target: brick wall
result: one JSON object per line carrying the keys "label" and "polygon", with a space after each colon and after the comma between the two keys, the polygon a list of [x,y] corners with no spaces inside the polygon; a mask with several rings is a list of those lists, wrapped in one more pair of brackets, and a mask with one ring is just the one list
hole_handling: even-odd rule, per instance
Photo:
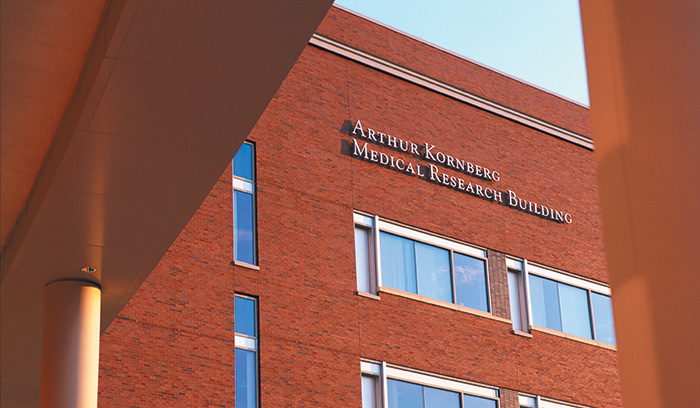
{"label": "brick wall", "polygon": [[492,310],[493,315],[505,318],[510,320],[510,309],[506,261],[505,254],[490,249],[488,252],[488,269]]}
{"label": "brick wall", "polygon": [[499,390],[500,398],[500,403],[499,408],[519,408],[518,391],[503,388]]}
{"label": "brick wall", "polygon": [[[261,406],[265,407],[360,407],[360,358],[368,358],[499,387],[597,407],[621,406],[615,351],[537,331],[529,338],[512,334],[509,323],[385,293],[377,300],[356,295],[352,210],[358,210],[488,248],[494,316],[509,316],[504,254],[510,254],[601,281],[606,280],[592,152],[378,72],[309,45],[249,137],[256,144],[259,271],[232,265],[231,169],[225,173],[163,259],[101,339],[100,406],[234,406],[233,293],[238,292],[259,297]],[[521,110],[587,133],[588,119],[586,110],[455,58],[334,9],[319,30],[326,35],[366,48],[434,77],[449,80]],[[501,172],[501,182],[463,177],[487,187],[516,190],[520,196],[571,212],[573,224],[555,223],[350,156],[346,123],[360,120],[364,125],[416,143],[434,143],[437,149]],[[421,164],[428,164],[377,144],[371,148]]]}

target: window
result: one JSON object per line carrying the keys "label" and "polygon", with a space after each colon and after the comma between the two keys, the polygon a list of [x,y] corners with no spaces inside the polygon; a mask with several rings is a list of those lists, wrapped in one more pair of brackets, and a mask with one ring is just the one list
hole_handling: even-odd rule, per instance
{"label": "window", "polygon": [[[517,308],[516,303],[523,304],[521,300],[516,301],[514,292],[519,291],[523,282],[527,282],[531,321],[533,325],[562,332],[612,345],[615,345],[614,327],[612,317],[612,307],[608,288],[599,284],[540,267],[509,259],[509,293],[511,293],[511,314]],[[520,315],[524,322],[525,316],[521,311]],[[516,318],[513,319],[516,330]]]}
{"label": "window", "polygon": [[590,309],[587,291],[583,289],[537,276],[531,274],[530,281],[533,323],[540,326],[586,338],[593,338],[590,317]]}
{"label": "window", "polygon": [[375,285],[372,283],[376,281],[373,272],[374,258],[372,242],[373,238],[371,230],[365,227],[359,226],[355,226],[355,247],[356,261],[357,287],[358,291],[369,293],[376,293]]}
{"label": "window", "polygon": [[[372,282],[378,282],[377,286],[383,286],[487,312],[490,311],[488,288],[486,251],[457,242],[384,221],[378,218],[355,214],[356,263],[358,278],[358,290],[369,292],[372,288]],[[373,262],[374,257],[379,257],[379,262]]]}
{"label": "window", "polygon": [[594,292],[590,292],[591,294],[595,339],[608,344],[615,345],[616,341],[613,320],[613,316],[611,298],[608,296]]}
{"label": "window", "polygon": [[558,401],[547,399],[543,399],[539,396],[535,396],[519,395],[519,404],[520,408],[586,408],[585,406],[579,405],[574,405]]}
{"label": "window", "polygon": [[388,379],[389,408],[460,408],[460,395],[456,392],[421,385],[393,379]]}
{"label": "window", "polygon": [[518,396],[519,404],[520,408],[537,408],[537,399],[538,398],[529,396],[520,395]]}
{"label": "window", "polygon": [[244,142],[233,159],[233,178],[234,238],[234,260],[253,265],[257,264],[255,220],[255,184],[254,165],[255,161],[254,146],[248,142]]}
{"label": "window", "polygon": [[[485,386],[468,383],[458,380],[443,377],[439,377],[393,366],[389,366],[385,363],[363,362],[361,363],[362,373],[362,382],[363,408],[376,408],[386,406],[390,408],[497,408],[499,394],[497,389]],[[381,382],[384,387],[378,387]]]}
{"label": "window", "polygon": [[456,392],[392,379],[388,379],[388,386],[389,408],[496,408],[497,404],[496,400]]}
{"label": "window", "polygon": [[526,332],[528,329],[524,291],[522,273],[520,272],[522,269],[522,262],[509,259],[507,259],[508,272],[508,281],[510,308],[510,312],[514,330],[520,332]]}
{"label": "window", "polygon": [[240,408],[258,408],[258,396],[257,353],[258,349],[257,334],[257,303],[255,298],[240,295],[236,295],[234,307],[235,345],[235,380],[236,384],[235,395],[235,407]]}
{"label": "window", "polygon": [[382,374],[385,370],[385,364],[383,364],[361,361],[361,372],[362,408],[378,408],[383,406],[383,396],[381,382],[384,378]]}
{"label": "window", "polygon": [[372,375],[362,374],[361,380],[362,390],[362,408],[374,408],[378,406],[379,397],[377,384],[378,380],[375,376]]}

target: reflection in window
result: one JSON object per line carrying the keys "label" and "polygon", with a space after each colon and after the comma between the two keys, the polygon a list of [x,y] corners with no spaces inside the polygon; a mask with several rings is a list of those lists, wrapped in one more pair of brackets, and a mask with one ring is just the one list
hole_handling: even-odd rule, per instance
{"label": "reflection in window", "polygon": [[362,394],[362,408],[375,408],[379,406],[378,378],[376,376],[363,374],[361,378]]}
{"label": "reflection in window", "polygon": [[388,379],[387,382],[388,394],[389,408],[423,408],[423,386],[402,381]]}
{"label": "reflection in window", "polygon": [[485,260],[472,257],[442,248],[381,231],[380,236],[382,282],[385,286],[448,302],[453,303],[488,312],[489,308]]}
{"label": "reflection in window", "polygon": [[510,312],[514,330],[523,332],[527,330],[527,319],[524,314],[525,310],[523,293],[523,289],[521,284],[522,280],[522,274],[520,271],[513,269],[508,269],[508,282],[509,292]]}
{"label": "reflection in window", "polygon": [[495,400],[464,394],[464,408],[497,408],[497,403]]}
{"label": "reflection in window", "polygon": [[235,332],[241,334],[254,338],[256,337],[255,316],[255,306],[256,304],[255,299],[247,297],[236,296],[234,306]]}
{"label": "reflection in window", "polygon": [[372,264],[372,260],[370,248],[371,236],[371,230],[359,226],[355,226],[355,243],[356,265],[357,287],[359,291],[370,293],[374,293],[371,276]]}
{"label": "reflection in window", "polygon": [[235,395],[236,407],[252,408],[257,406],[256,371],[256,363],[255,352],[237,348],[235,350],[235,358],[236,364],[235,368],[236,384]]}
{"label": "reflection in window", "polygon": [[388,379],[387,381],[389,408],[493,408],[497,408],[497,401],[492,399],[466,394],[454,391],[431,387],[393,379]]}
{"label": "reflection in window", "polygon": [[454,269],[457,304],[484,311],[488,311],[488,298],[486,276],[486,263],[484,260],[464,255],[458,253],[454,253]]}
{"label": "reflection in window", "polygon": [[616,341],[614,329],[611,297],[593,292],[591,294],[596,340],[613,345],[615,345]]}
{"label": "reflection in window", "polygon": [[440,408],[459,407],[460,405],[459,397],[460,397],[459,393],[430,387],[423,387],[424,401],[425,403],[424,408]]}
{"label": "reflection in window", "polygon": [[241,146],[234,159],[233,168],[233,173],[235,177],[238,177],[243,179],[253,181],[253,147],[250,143],[244,142]]}
{"label": "reflection in window", "polygon": [[418,242],[415,242],[416,260],[416,268],[418,283],[418,293],[425,296],[447,302],[453,302],[450,268],[450,256],[449,251],[444,249]]}
{"label": "reflection in window", "polygon": [[257,365],[257,326],[256,299],[246,296],[236,295],[234,306],[235,352],[235,406],[238,408],[258,408],[258,393],[257,386],[258,382]]}
{"label": "reflection in window", "polygon": [[413,293],[417,292],[416,287],[414,241],[381,231],[380,238],[382,277],[384,285],[397,289]]}
{"label": "reflection in window", "polygon": [[585,338],[592,339],[614,345],[615,341],[610,297],[581,288],[531,274],[529,280],[533,324],[539,326],[555,330]]}
{"label": "reflection in window", "polygon": [[557,287],[557,282],[539,277],[534,275],[530,275],[530,286],[532,313],[533,323],[539,326],[548,328],[562,332],[560,309],[559,304],[559,293]]}
{"label": "reflection in window", "polygon": [[253,144],[246,142],[240,148],[233,160],[233,182],[234,192],[233,196],[234,218],[234,260],[244,262],[250,264],[256,264],[255,210],[254,152]]}
{"label": "reflection in window", "polygon": [[590,309],[588,299],[588,294],[586,290],[568,285],[560,283],[558,284],[562,321],[562,331],[582,337],[588,338],[592,338],[592,333],[590,315]]}

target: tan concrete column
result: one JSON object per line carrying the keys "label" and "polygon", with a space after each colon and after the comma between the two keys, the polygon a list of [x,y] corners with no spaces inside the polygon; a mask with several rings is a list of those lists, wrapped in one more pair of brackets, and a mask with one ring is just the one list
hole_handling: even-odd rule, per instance
{"label": "tan concrete column", "polygon": [[611,283],[624,407],[700,407],[700,394],[697,390],[700,373],[700,261],[698,257],[700,246],[700,2],[693,0],[636,0],[632,1],[580,0],[590,91],[592,127],[607,260]]}
{"label": "tan concrete column", "polygon": [[45,305],[40,398],[40,408],[62,407],[93,408],[97,407],[101,291],[98,286],[90,282],[74,280],[55,281],[47,285],[45,291]]}

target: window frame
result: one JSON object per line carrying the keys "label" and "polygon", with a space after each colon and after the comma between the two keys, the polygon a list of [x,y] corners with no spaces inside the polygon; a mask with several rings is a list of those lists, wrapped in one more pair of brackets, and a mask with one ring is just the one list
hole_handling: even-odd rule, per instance
{"label": "window frame", "polygon": [[[511,320],[513,323],[513,331],[520,333],[528,333],[529,329],[528,310],[526,293],[523,276],[524,272],[521,270],[510,266],[507,257],[506,262],[506,269],[508,277],[508,285],[509,303],[511,316]],[[510,276],[514,275],[514,279],[517,286],[515,289],[511,287],[512,280]],[[518,298],[513,299],[513,296],[514,291]],[[517,316],[513,316],[513,312],[517,312]],[[515,327],[517,322],[519,327]]]}
{"label": "window frame", "polygon": [[[354,229],[355,253],[356,266],[355,267],[358,292],[365,294],[377,294],[376,260],[376,246],[374,232],[374,228],[361,224],[355,223]],[[367,281],[367,291],[360,287],[360,274],[365,272],[359,270],[357,266],[358,262],[360,262],[360,254],[358,250],[357,231],[360,230],[367,235],[367,246],[366,251],[368,258],[366,259],[367,265],[367,276],[363,277],[362,279]]]}
{"label": "window frame", "polygon": [[495,401],[496,407],[500,407],[500,390],[495,387],[445,376],[438,375],[382,362],[366,360],[361,360],[361,376],[371,376],[377,379],[377,384],[381,385],[378,391],[380,394],[376,407],[388,407],[388,380],[396,380],[447,391],[459,393],[460,408],[464,408],[464,395],[483,398]]}
{"label": "window frame", "polygon": [[[370,287],[375,289],[372,295],[377,295],[384,288],[406,293],[443,303],[453,305],[493,316],[493,311],[488,253],[485,249],[432,233],[382,219],[376,215],[370,216],[357,212],[353,212],[354,228],[361,228],[371,231],[370,235],[373,239],[373,248],[370,248],[370,255],[375,259],[369,262],[370,268]],[[408,292],[388,286],[384,286],[381,268],[381,254],[380,235],[381,231],[387,233],[416,242],[436,247],[449,252],[450,278],[452,301],[448,302],[418,293],[418,287],[416,293]],[[455,253],[474,258],[484,262],[484,279],[487,311],[457,304],[457,288],[455,280],[454,261]],[[418,281],[418,271],[416,270],[416,284]]]}
{"label": "window frame", "polygon": [[[616,344],[612,344],[598,340],[595,325],[595,317],[593,309],[592,293],[596,293],[611,298],[611,291],[609,287],[597,282],[540,265],[534,264],[525,259],[519,260],[514,258],[508,257],[506,261],[508,271],[519,271],[521,279],[519,283],[522,286],[525,298],[521,303],[525,303],[526,309],[527,327],[528,332],[531,332],[533,328],[549,332],[561,333],[567,337],[589,341],[608,347],[616,348]],[[563,318],[562,321],[562,330],[553,329],[535,324],[532,314],[532,306],[530,280],[531,275],[556,282],[557,284],[561,284],[584,290],[586,293],[588,308],[588,320],[591,327],[591,338],[581,336],[563,331]],[[558,305],[561,314],[561,304],[559,301]],[[613,322],[613,332],[614,330],[614,320]]]}
{"label": "window frame", "polygon": [[[255,377],[254,381],[255,385],[255,408],[260,407],[260,383],[259,332],[259,299],[256,297],[238,293],[234,293],[234,319],[235,317],[235,298],[248,299],[254,301],[253,314],[254,314],[253,319],[255,326],[255,336],[251,336],[246,334],[237,332],[236,329],[235,318],[234,321],[234,358],[236,349],[254,352],[255,358]],[[234,361],[234,374],[236,369],[237,361]]]}
{"label": "window frame", "polygon": [[[235,154],[232,160],[232,197],[233,219],[233,254],[234,264],[240,266],[251,267],[254,269],[258,269],[258,260],[257,229],[257,168],[256,164],[257,150],[255,143],[247,140],[240,146],[247,145],[251,147],[251,175],[252,179],[246,179],[235,175]],[[238,259],[237,252],[237,230],[238,222],[236,215],[237,210],[236,195],[236,191],[252,195],[252,200],[252,252],[253,263],[246,262]]]}
{"label": "window frame", "polygon": [[518,404],[520,408],[590,408],[590,407],[578,404],[571,403],[555,400],[548,398],[545,399],[538,395],[518,394]]}

